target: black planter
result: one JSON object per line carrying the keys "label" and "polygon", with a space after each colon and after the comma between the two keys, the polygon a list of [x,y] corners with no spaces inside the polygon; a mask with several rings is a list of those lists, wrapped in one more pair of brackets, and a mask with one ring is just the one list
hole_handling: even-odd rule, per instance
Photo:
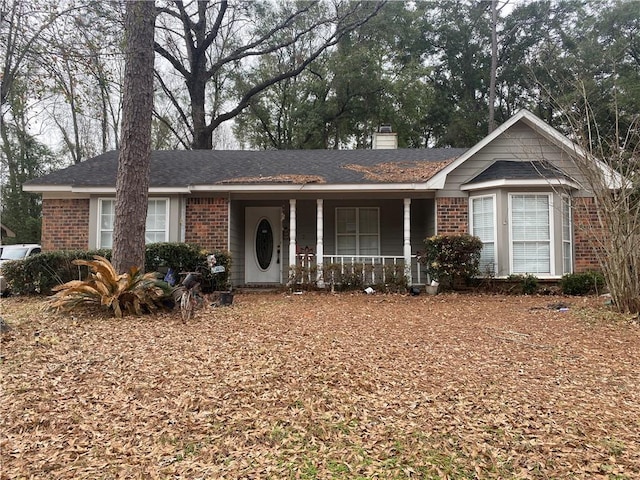
{"label": "black planter", "polygon": [[220,294],[219,301],[219,305],[222,306],[228,306],[232,305],[233,301],[234,294],[231,292],[221,292]]}

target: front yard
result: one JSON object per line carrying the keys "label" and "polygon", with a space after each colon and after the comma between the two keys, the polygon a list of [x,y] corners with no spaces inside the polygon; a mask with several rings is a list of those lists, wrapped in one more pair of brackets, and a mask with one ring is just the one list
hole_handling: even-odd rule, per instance
{"label": "front yard", "polygon": [[41,312],[42,299],[3,298],[0,312],[12,329],[3,335],[1,357],[1,478],[109,479],[117,478],[216,479],[398,479],[411,478],[434,479],[640,479],[640,329],[636,323],[607,312],[599,298],[523,297],[460,295],[418,296],[306,293],[302,295],[264,294],[237,294],[232,307],[204,309],[185,327],[178,313],[120,320],[95,316],[59,316]]}

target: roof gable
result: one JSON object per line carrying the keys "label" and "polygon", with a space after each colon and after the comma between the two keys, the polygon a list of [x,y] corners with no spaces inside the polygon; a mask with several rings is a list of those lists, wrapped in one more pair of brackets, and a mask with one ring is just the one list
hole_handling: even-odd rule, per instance
{"label": "roof gable", "polygon": [[623,181],[621,176],[600,160],[588,154],[585,150],[529,111],[523,109],[519,111],[478,143],[458,157],[432,177],[428,183],[428,188],[439,189],[444,188],[447,175],[471,158],[499,137],[506,134],[512,127],[521,122],[562,151],[570,157],[590,158],[603,172],[610,188],[617,188]]}

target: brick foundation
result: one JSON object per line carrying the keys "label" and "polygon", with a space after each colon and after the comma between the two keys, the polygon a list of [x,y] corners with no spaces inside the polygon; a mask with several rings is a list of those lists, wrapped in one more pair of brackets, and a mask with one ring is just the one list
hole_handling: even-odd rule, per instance
{"label": "brick foundation", "polygon": [[217,250],[228,250],[228,202],[226,198],[188,198],[186,205],[185,232],[185,241],[188,243],[194,243],[205,249],[210,251]]}
{"label": "brick foundation", "polygon": [[574,229],[574,251],[575,255],[574,264],[574,271],[577,273],[593,270],[600,270],[600,266],[597,255],[597,238],[601,238],[604,233],[600,227],[595,200],[594,198],[575,198],[573,202],[573,210],[572,210]]}
{"label": "brick foundation", "polygon": [[61,250],[85,250],[89,248],[89,199],[44,199],[42,205],[42,233],[41,244],[44,251]]}
{"label": "brick foundation", "polygon": [[469,212],[468,203],[468,198],[464,197],[445,197],[441,198],[436,198],[437,224],[437,234],[442,235],[461,234],[468,233],[468,216]]}

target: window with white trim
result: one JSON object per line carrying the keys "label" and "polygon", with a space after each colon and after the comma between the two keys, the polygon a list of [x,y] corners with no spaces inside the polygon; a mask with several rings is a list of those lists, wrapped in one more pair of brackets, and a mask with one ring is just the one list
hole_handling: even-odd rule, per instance
{"label": "window with white trim", "polygon": [[341,255],[379,255],[380,250],[379,225],[379,209],[376,207],[360,207],[352,208],[340,207],[336,209],[336,254]]}
{"label": "window with white trim", "polygon": [[497,272],[496,245],[496,195],[488,195],[486,196],[472,197],[471,200],[470,230],[472,235],[478,237],[482,241],[483,245],[480,258],[479,271],[481,275],[488,274],[494,274]]}
{"label": "window with white trim", "polygon": [[[168,241],[168,212],[169,204],[168,199],[149,199],[147,213],[145,233],[145,243],[151,243]],[[113,231],[115,219],[115,199],[99,199],[98,210],[99,221],[98,224],[98,248],[112,248],[113,242]]]}
{"label": "window with white trim", "polygon": [[571,203],[570,197],[563,195],[562,200],[562,248],[563,270],[563,274],[572,273],[573,268],[572,261],[572,234]]}
{"label": "window with white trim", "polygon": [[511,271],[515,274],[551,274],[552,258],[551,240],[552,236],[551,194],[509,194],[510,212],[511,264]]}
{"label": "window with white trim", "polygon": [[148,199],[148,206],[145,231],[145,243],[149,243],[164,242],[168,240],[167,217],[168,219],[168,203],[166,199]]}

